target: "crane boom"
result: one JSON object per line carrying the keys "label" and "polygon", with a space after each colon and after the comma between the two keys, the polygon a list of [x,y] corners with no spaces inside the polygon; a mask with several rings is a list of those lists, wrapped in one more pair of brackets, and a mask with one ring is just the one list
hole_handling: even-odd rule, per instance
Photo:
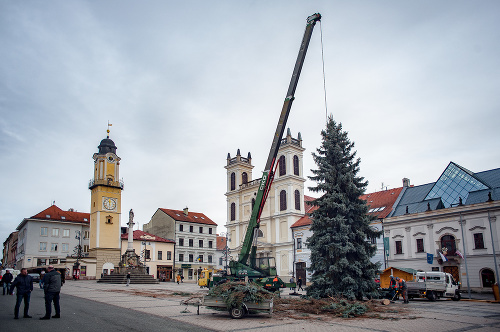
{"label": "crane boom", "polygon": [[[252,246],[255,230],[259,227],[260,217],[269,191],[274,177],[274,173],[273,168],[276,162],[276,158],[281,142],[294,97],[295,92],[304,61],[315,24],[321,19],[321,15],[317,13],[307,17],[307,23],[289,86],[279,119],[275,134],[274,135],[270,151],[262,177],[259,184],[252,213],[239,256],[238,261],[240,267],[248,266],[248,260],[252,251],[254,254],[257,248]],[[256,268],[254,256],[250,261],[250,267]],[[238,269],[235,263],[234,266],[237,271],[235,271],[238,275]]]}

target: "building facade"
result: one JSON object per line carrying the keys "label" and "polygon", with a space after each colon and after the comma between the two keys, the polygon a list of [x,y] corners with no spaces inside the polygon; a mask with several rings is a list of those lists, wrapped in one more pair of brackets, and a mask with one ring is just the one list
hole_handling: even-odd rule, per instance
{"label": "building facade", "polygon": [[18,234],[16,264],[16,269],[25,268],[31,271],[42,270],[49,264],[59,269],[66,269],[66,276],[71,276],[73,271],[73,264],[76,260],[76,254],[79,246],[81,245],[82,253],[81,262],[86,265],[94,263],[87,258],[89,249],[89,213],[76,212],[72,210],[64,211],[55,205],[53,205],[48,208],[29,218],[24,218],[17,228]]}
{"label": "building facade", "polygon": [[2,268],[16,268],[17,262],[16,260],[17,252],[18,231],[13,231],[4,242],[3,245],[3,251]]}
{"label": "building facade", "polygon": [[389,245],[388,265],[396,267],[411,268],[422,271],[439,271],[451,273],[455,279],[461,282],[462,288],[470,288],[474,290],[490,289],[491,285],[498,281],[497,273],[500,261],[500,248],[499,244],[500,230],[497,220],[500,213],[500,169],[474,173],[455,163],[451,162],[436,182],[418,186],[408,186],[404,187],[392,212],[384,221],[384,236]]}
{"label": "building facade", "polygon": [[[298,138],[293,138],[289,128],[286,136],[282,141],[277,155],[278,163],[274,181],[267,197],[260,220],[260,225],[257,246],[257,257],[264,257],[268,256],[275,257],[277,272],[285,281],[293,275],[294,265],[293,247],[294,243],[292,235],[291,226],[305,214],[304,197],[303,154],[302,139],[299,132]],[[227,179],[227,190],[226,194],[227,206],[227,220],[226,225],[230,240],[230,247],[234,260],[241,248],[247,229],[260,179],[253,179],[252,171],[254,167],[251,162],[251,156],[249,152],[247,158],[241,156],[239,149],[234,159],[228,154],[226,167]]]}
{"label": "building facade", "polygon": [[[133,248],[137,254],[141,256],[141,261],[146,265],[146,273],[161,281],[173,281],[174,261],[174,257],[175,241],[166,239],[145,232],[140,230],[135,230],[133,233]],[[125,254],[128,247],[128,233],[121,234],[121,242],[122,254]]]}
{"label": "building facade", "polygon": [[205,268],[212,269],[216,267],[216,233],[217,224],[205,215],[203,213],[191,212],[186,207],[183,211],[177,210],[159,208],[155,213],[149,222],[142,227],[144,231],[154,235],[167,239],[172,239],[176,242],[175,253],[175,269],[174,273],[179,274],[184,277],[184,281],[196,281],[200,271]]}

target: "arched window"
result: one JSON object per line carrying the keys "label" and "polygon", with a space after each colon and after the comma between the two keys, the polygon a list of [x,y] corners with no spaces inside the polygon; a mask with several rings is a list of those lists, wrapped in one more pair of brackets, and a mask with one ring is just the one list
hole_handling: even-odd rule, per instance
{"label": "arched window", "polygon": [[456,252],[456,246],[455,237],[451,235],[446,235],[441,238],[441,249],[444,254],[448,256],[454,256]]}
{"label": "arched window", "polygon": [[231,202],[230,211],[230,220],[233,221],[236,219],[236,207],[234,201],[232,204]]}
{"label": "arched window", "polygon": [[280,211],[285,211],[287,208],[286,195],[286,191],[284,190],[283,189],[280,193]]}
{"label": "arched window", "polygon": [[253,210],[255,203],[255,198],[252,198],[251,202],[251,206],[252,210]]}
{"label": "arched window", "polygon": [[299,175],[299,160],[298,156],[294,155],[293,160],[294,175],[300,176]]}
{"label": "arched window", "polygon": [[243,172],[242,175],[242,184],[246,184],[248,181],[248,176],[246,172]]}
{"label": "arched window", "polygon": [[231,173],[230,180],[230,190],[235,190],[236,186],[236,184],[235,173],[233,173],[235,172]]}
{"label": "arched window", "polygon": [[283,154],[279,159],[279,175],[281,176],[286,175],[286,166],[285,157]]}
{"label": "arched window", "polygon": [[494,272],[490,269],[486,268],[481,271],[481,276],[482,286],[485,287],[492,287],[495,282],[496,282],[495,279]]}
{"label": "arched window", "polygon": [[300,194],[299,190],[295,190],[295,208],[296,210],[300,210],[301,206],[300,201]]}

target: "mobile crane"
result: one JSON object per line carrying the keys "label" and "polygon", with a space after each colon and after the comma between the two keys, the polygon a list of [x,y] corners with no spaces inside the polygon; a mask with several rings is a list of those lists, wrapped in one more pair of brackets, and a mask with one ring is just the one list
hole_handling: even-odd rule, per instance
{"label": "mobile crane", "polygon": [[260,225],[260,217],[272,183],[277,165],[276,158],[294,98],[294,95],[315,24],[321,19],[321,15],[317,13],[308,17],[306,27],[293,72],[289,86],[272,143],[270,151],[262,177],[259,183],[254,205],[245,236],[237,261],[232,261],[229,263],[230,273],[229,279],[249,279],[271,290],[275,290],[280,287],[285,287],[285,284],[280,279],[278,283],[270,276],[277,276],[276,266],[274,257],[264,257],[256,258],[258,229]]}

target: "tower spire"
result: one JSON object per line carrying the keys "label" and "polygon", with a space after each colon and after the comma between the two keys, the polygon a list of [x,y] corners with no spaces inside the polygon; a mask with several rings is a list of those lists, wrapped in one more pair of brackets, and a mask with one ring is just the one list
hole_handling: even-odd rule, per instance
{"label": "tower spire", "polygon": [[113,125],[109,123],[109,119],[108,121],[108,123],[107,127],[108,125],[107,130],[107,137],[109,140],[109,135],[110,131],[109,127]]}

